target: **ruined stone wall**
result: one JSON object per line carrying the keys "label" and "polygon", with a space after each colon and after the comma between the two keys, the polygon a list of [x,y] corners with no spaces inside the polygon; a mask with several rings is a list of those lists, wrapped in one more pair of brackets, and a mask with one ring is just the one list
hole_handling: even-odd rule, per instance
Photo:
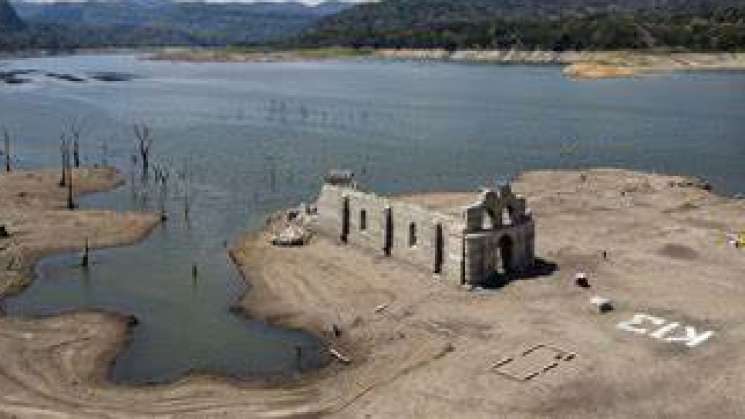
{"label": "ruined stone wall", "polygon": [[500,246],[500,242],[505,236],[509,237],[511,244],[511,265],[513,272],[524,272],[530,269],[534,263],[534,226],[533,221],[509,227],[504,227],[498,230],[485,231],[476,233],[470,233],[466,235],[465,258],[466,263],[465,272],[465,281],[469,283],[478,283],[493,273],[505,273],[503,257]]}
{"label": "ruined stone wall", "polygon": [[[344,201],[348,199],[349,218],[348,233],[346,237],[346,244],[362,247],[381,255],[385,254],[386,240],[386,211],[390,211],[392,230],[390,252],[391,257],[414,265],[426,272],[436,273],[437,238],[437,225],[442,227],[442,262],[440,272],[440,277],[460,283],[463,276],[463,222],[452,217],[432,210],[357,190],[351,187],[325,184],[317,201],[318,218],[316,230],[341,242],[344,219]],[[415,238],[415,244],[412,240],[412,231]]]}

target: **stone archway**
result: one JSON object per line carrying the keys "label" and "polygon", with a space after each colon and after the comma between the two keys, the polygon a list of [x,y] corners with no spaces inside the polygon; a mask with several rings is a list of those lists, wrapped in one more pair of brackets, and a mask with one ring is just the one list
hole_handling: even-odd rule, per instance
{"label": "stone archway", "polygon": [[499,248],[501,264],[499,267],[504,274],[508,274],[514,271],[514,241],[509,235],[505,234],[500,238],[499,243]]}

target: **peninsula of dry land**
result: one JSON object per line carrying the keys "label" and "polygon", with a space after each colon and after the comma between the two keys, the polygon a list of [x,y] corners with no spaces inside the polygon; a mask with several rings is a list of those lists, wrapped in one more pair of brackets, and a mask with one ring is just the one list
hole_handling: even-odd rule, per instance
{"label": "peninsula of dry land", "polygon": [[[581,171],[543,171],[523,174],[513,188],[527,197],[537,224],[537,254],[550,269],[529,279],[516,280],[496,290],[468,290],[394,260],[316,235],[306,247],[280,248],[268,244],[268,232],[247,233],[234,243],[230,253],[253,289],[238,303],[249,313],[272,323],[305,329],[324,337],[330,347],[352,360],[347,366],[339,363],[284,385],[251,385],[209,376],[190,376],[172,384],[148,387],[118,387],[105,381],[105,369],[125,339],[125,319],[103,313],[80,313],[44,319],[0,318],[0,412],[7,415],[57,417],[317,417],[570,417],[585,418],[670,417],[741,417],[745,412],[745,324],[745,281],[745,252],[726,243],[726,233],[745,230],[745,201],[717,196],[694,179],[609,169]],[[407,201],[447,210],[474,200],[476,193],[438,193],[400,197]],[[614,310],[601,315],[589,301],[595,295],[612,299]],[[711,331],[709,338],[694,346],[686,345],[687,326],[697,335]],[[591,288],[577,287],[572,279],[579,270],[587,274]],[[3,192],[22,177],[0,179]],[[637,314],[647,315],[639,325],[628,324]],[[552,347],[562,351],[560,359],[550,356]],[[499,364],[510,357],[515,363]]]}

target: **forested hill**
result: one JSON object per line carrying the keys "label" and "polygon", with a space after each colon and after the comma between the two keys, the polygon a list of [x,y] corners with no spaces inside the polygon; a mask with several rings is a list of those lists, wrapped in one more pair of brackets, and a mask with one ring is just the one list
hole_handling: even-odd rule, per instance
{"label": "forested hill", "polygon": [[20,30],[24,28],[25,26],[22,20],[19,18],[14,9],[6,0],[0,0],[0,33],[6,33]]}
{"label": "forested hill", "polygon": [[336,13],[351,5],[332,1],[314,7],[295,2],[279,3],[266,2],[252,3],[207,3],[195,1],[187,2],[172,0],[118,0],[46,3],[19,1],[13,2],[17,12],[27,24],[28,29],[11,37],[0,38],[0,49],[15,49],[36,48],[57,49],[111,46],[144,46],[181,45],[214,46],[238,44],[257,44],[297,34],[325,16]]}
{"label": "forested hill", "polygon": [[697,50],[724,50],[745,49],[745,0],[384,0],[379,2],[360,5],[321,20],[296,41],[301,45],[335,45],[401,48],[508,48],[565,50],[645,48],[658,47],[681,47]]}

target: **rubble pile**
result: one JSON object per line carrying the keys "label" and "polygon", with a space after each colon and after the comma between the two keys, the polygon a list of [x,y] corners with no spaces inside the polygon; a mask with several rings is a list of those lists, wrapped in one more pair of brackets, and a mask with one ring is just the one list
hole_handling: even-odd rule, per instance
{"label": "rubble pile", "polygon": [[301,204],[298,208],[287,210],[273,216],[267,221],[271,228],[270,241],[272,245],[285,247],[294,246],[302,246],[308,243],[313,235],[311,225],[314,219],[315,213],[315,209],[305,204]]}

